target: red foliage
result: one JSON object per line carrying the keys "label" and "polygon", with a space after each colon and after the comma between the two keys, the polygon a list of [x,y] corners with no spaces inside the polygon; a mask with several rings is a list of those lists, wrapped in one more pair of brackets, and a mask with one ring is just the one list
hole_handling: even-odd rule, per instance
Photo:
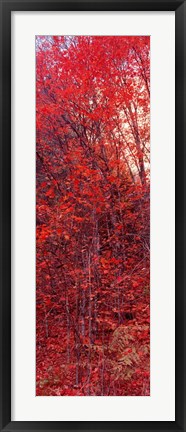
{"label": "red foliage", "polygon": [[149,367],[149,335],[150,317],[149,312],[150,256],[149,226],[150,222],[149,197],[150,183],[149,165],[150,161],[149,141],[150,137],[149,115],[150,77],[149,54],[149,37],[116,37],[106,36],[40,37],[36,39],[37,78],[37,164],[36,169],[37,191],[37,322],[37,395],[149,395],[150,390]]}

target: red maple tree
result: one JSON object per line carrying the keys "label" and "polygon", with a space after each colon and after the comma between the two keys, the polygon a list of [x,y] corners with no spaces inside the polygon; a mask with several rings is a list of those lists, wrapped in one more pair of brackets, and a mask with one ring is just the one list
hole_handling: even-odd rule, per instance
{"label": "red maple tree", "polygon": [[149,289],[150,281],[150,200],[150,38],[144,36],[128,37],[116,36],[39,36],[36,40],[37,71],[36,76],[37,109],[36,154],[37,207],[36,211],[37,227],[37,317],[36,322],[37,344],[37,395],[150,395],[149,366],[150,343],[149,339],[150,313]]}

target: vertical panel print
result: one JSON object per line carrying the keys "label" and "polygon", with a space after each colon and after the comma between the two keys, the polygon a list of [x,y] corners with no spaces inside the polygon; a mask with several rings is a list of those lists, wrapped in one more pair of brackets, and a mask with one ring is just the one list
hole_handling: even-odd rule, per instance
{"label": "vertical panel print", "polygon": [[150,36],[36,36],[36,43],[36,253],[36,396],[150,396],[150,390]]}

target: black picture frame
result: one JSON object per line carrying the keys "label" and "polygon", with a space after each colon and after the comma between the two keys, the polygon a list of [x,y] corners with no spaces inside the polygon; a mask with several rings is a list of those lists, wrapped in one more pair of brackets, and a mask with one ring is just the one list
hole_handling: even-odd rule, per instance
{"label": "black picture frame", "polygon": [[[0,230],[1,238],[0,261],[0,273],[1,277],[0,290],[0,306],[1,310],[0,331],[0,375],[1,379],[0,398],[0,430],[5,431],[56,431],[95,430],[99,431],[108,430],[141,431],[146,430],[151,431],[186,431],[186,368],[184,362],[185,358],[186,342],[184,337],[186,329],[184,311],[186,311],[185,278],[184,254],[186,241],[186,226],[185,213],[186,197],[184,193],[186,189],[186,177],[184,168],[186,172],[186,150],[185,141],[186,123],[185,112],[186,90],[186,50],[186,1],[167,0],[132,0],[128,1],[122,0],[77,0],[69,1],[57,0],[53,1],[49,0],[26,0],[18,1],[0,0],[0,15],[1,19],[0,26],[1,38],[0,53],[1,57],[0,96],[0,118],[1,124],[0,131],[1,135],[0,146],[0,171],[1,175],[0,186]],[[59,11],[57,10],[88,11],[175,11],[176,27],[176,56],[175,60],[176,70],[176,158],[175,166],[176,178],[176,301],[175,313],[176,319],[176,386],[175,397],[176,403],[175,410],[176,414],[175,421],[159,421],[143,422],[139,421],[123,422],[101,422],[95,421],[83,422],[11,421],[11,11]]]}

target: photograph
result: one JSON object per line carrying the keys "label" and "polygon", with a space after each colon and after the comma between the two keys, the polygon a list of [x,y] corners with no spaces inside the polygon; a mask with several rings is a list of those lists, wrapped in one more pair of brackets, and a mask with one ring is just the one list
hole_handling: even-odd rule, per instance
{"label": "photograph", "polygon": [[129,432],[157,432],[186,431],[185,340],[186,329],[185,262],[186,156],[185,146],[186,62],[186,0],[136,0],[132,1],[50,0],[0,0],[0,14],[2,31],[0,35],[1,132],[0,149],[1,192],[0,197],[0,263],[1,269],[0,298],[1,311],[0,330],[0,432],[67,432]]}
{"label": "photograph", "polygon": [[150,97],[150,35],[133,36],[37,35],[35,39],[36,89],[36,396],[150,396]]}

